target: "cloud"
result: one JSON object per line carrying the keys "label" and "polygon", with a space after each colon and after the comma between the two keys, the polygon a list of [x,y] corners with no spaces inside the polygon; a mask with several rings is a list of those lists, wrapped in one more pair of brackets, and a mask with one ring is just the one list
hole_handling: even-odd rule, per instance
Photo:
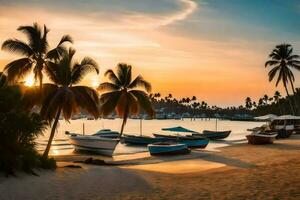
{"label": "cloud", "polygon": [[169,25],[178,21],[184,20],[193,13],[195,12],[198,6],[197,3],[191,0],[179,0],[183,7],[183,9],[178,12],[173,13],[166,15],[161,15],[157,16],[149,15],[137,14],[130,16],[130,15],[125,18],[125,21],[129,24],[133,25],[133,27],[138,28],[138,27],[145,28],[157,28],[157,27]]}

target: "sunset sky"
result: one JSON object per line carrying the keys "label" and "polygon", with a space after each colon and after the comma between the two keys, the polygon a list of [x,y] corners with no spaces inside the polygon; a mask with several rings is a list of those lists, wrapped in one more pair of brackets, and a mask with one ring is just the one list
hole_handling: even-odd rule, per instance
{"label": "sunset sky", "polygon": [[[196,95],[198,99],[207,101],[210,105],[215,104],[223,106],[244,104],[245,97],[249,96],[256,100],[265,93],[272,95],[276,89],[274,83],[269,83],[267,76],[268,69],[263,68],[268,55],[274,46],[284,42],[292,44],[296,54],[300,54],[300,2],[296,0],[260,0],[254,1],[226,0],[91,0],[87,1],[77,0],[48,0],[8,1],[0,0],[0,43],[11,37],[25,39],[23,35],[16,30],[19,25],[30,25],[34,22],[47,25],[50,29],[49,38],[51,47],[55,45],[63,34],[70,34],[75,40],[74,46],[77,50],[77,59],[88,56],[97,60],[100,66],[101,73],[99,77],[92,75],[88,76],[84,83],[91,84],[96,81],[102,82],[105,70],[113,67],[119,62],[125,62],[132,65],[135,74],[142,74],[153,86],[153,92],[160,92],[164,95],[171,93],[176,97],[182,97]],[[0,51],[0,70],[12,59],[18,58],[18,55]],[[296,78],[296,85],[300,88],[300,72],[295,72]],[[278,90],[283,91],[280,86]]]}

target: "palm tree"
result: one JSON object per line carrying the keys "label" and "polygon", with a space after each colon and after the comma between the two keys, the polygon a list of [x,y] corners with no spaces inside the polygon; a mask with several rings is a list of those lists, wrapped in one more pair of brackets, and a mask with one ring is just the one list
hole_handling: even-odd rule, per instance
{"label": "palm tree", "polygon": [[[47,146],[43,156],[47,158],[51,145],[57,126],[60,115],[62,114],[66,121],[68,120],[76,113],[81,109],[85,110],[96,118],[99,116],[99,108],[98,110],[99,99],[97,91],[90,87],[77,85],[89,71],[94,70],[98,75],[99,71],[98,66],[96,62],[90,58],[86,57],[79,63],[77,62],[73,62],[73,58],[75,53],[74,49],[71,48],[65,52],[57,63],[53,63],[49,65],[47,70],[49,78],[53,83],[43,84],[42,95],[37,94],[41,91],[36,88],[31,89],[26,93],[24,98],[30,103],[34,104],[41,103],[41,114],[51,125],[51,131]],[[43,98],[39,101],[41,95]]]}
{"label": "palm tree", "polygon": [[269,81],[272,81],[277,74],[278,74],[276,82],[276,87],[281,82],[282,82],[288,97],[289,103],[293,114],[295,114],[295,112],[290,99],[290,95],[288,89],[288,85],[290,82],[292,89],[292,90],[295,94],[295,91],[293,83],[295,79],[293,73],[291,69],[293,68],[299,70],[300,70],[300,62],[299,58],[300,58],[298,55],[293,54],[293,49],[291,45],[289,44],[281,44],[276,46],[269,56],[270,60],[269,60],[265,63],[265,67],[274,67],[268,72],[269,77]]}
{"label": "palm tree", "polygon": [[273,98],[274,98],[275,103],[277,103],[279,108],[280,114],[282,113],[281,109],[280,102],[281,95],[279,91],[275,91]]}
{"label": "palm tree", "polygon": [[261,97],[258,102],[258,106],[260,107],[264,105],[264,101]]}
{"label": "palm tree", "polygon": [[245,106],[249,111],[251,109],[253,105],[252,106],[252,101],[250,97],[247,97],[245,100]]}
{"label": "palm tree", "polygon": [[[152,117],[154,114],[154,110],[151,104],[149,97],[147,93],[151,91],[151,84],[143,79],[141,75],[137,76],[132,82],[132,66],[124,63],[119,63],[117,67],[116,73],[110,69],[105,72],[105,76],[107,76],[110,82],[105,82],[100,84],[98,88],[99,91],[105,91],[105,93],[101,94],[100,100],[101,106],[101,111],[104,116],[108,115],[115,110],[118,115],[122,116],[123,120],[120,133],[120,137],[123,133],[124,127],[130,114],[135,115],[139,113],[141,107],[145,112]],[[140,91],[138,88],[144,89]]]}
{"label": "palm tree", "polygon": [[192,96],[191,102],[192,101],[196,101],[197,99],[197,97],[196,96]]}
{"label": "palm tree", "polygon": [[265,94],[262,99],[263,99],[264,103],[264,105],[268,105],[269,98],[268,95]]}
{"label": "palm tree", "polygon": [[42,89],[43,75],[43,69],[48,70],[49,65],[54,61],[59,59],[65,50],[64,43],[68,42],[72,43],[73,42],[72,38],[68,35],[64,35],[61,39],[57,46],[53,49],[49,51],[49,46],[47,36],[49,29],[44,25],[43,29],[36,23],[34,23],[33,26],[20,26],[17,30],[22,32],[26,35],[28,39],[28,43],[25,42],[18,39],[9,39],[5,41],[2,45],[2,50],[4,50],[21,54],[23,57],[19,59],[13,61],[9,63],[5,66],[5,71],[7,71],[8,81],[13,82],[25,76],[32,70],[33,70],[35,76],[35,80],[39,80],[40,91]]}

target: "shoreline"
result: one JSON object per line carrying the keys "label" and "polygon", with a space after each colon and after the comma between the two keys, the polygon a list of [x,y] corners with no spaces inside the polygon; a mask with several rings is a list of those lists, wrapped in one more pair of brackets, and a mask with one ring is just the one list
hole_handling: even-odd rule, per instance
{"label": "shoreline", "polygon": [[[39,171],[40,177],[20,174],[15,178],[0,178],[0,199],[39,199],[43,196],[47,199],[161,199],[185,199],[189,198],[208,199],[299,199],[300,175],[297,171],[300,167],[300,135],[292,135],[290,139],[278,140],[272,145],[261,145],[233,144],[226,147],[222,147],[220,152],[203,152],[196,150],[188,155],[165,157],[150,157],[141,152],[129,160],[127,156],[118,157],[114,162],[123,165],[117,166],[100,166],[75,163],[83,167],[81,169],[59,168],[54,172],[48,171]],[[56,157],[58,161],[58,166],[63,166],[72,163],[70,158]]]}

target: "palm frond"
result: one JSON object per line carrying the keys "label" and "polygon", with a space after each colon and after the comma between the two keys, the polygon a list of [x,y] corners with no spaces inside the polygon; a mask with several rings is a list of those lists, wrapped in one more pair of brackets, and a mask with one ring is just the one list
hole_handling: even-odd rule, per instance
{"label": "palm frond", "polygon": [[280,69],[280,65],[277,66],[270,70],[268,74],[269,78],[270,83],[272,80],[273,80],[277,73]]}
{"label": "palm frond", "polygon": [[75,64],[72,69],[72,84],[76,84],[80,82],[85,75],[89,72],[95,70],[97,74],[99,74],[99,70],[98,65],[94,60],[88,57],[85,57],[81,62],[80,64]]}
{"label": "palm frond", "polygon": [[281,62],[277,60],[269,60],[265,63],[265,67],[272,66],[277,64]]}
{"label": "palm frond", "polygon": [[114,84],[120,86],[122,86],[122,84],[118,77],[116,75],[113,71],[113,70],[110,69],[106,71],[104,75],[105,76],[107,76],[110,81]]}
{"label": "palm frond", "polygon": [[47,52],[46,57],[51,60],[57,60],[67,51],[65,47],[61,46],[57,46],[57,47]]}
{"label": "palm frond", "polygon": [[30,71],[32,67],[33,62],[28,58],[22,58],[17,60],[16,60],[9,63],[5,66],[5,70],[7,71],[7,78],[9,82],[13,82],[17,80],[18,79],[22,78],[27,75]]}
{"label": "palm frond", "polygon": [[43,34],[43,35],[40,41],[41,42],[40,45],[40,52],[44,53],[44,54],[46,53],[49,46],[47,38],[47,34],[48,34],[50,30],[45,26],[47,25],[44,25]]}
{"label": "palm frond", "polygon": [[129,109],[127,110],[129,110],[129,114],[134,115],[135,115],[139,114],[140,110],[140,105],[137,98],[131,93],[129,92],[128,91],[127,96]]}
{"label": "palm frond", "polygon": [[288,57],[287,58],[288,61],[299,59],[300,59],[300,56],[298,55],[291,55]]}
{"label": "palm frond", "polygon": [[60,58],[61,58],[62,54],[66,52],[67,50],[64,45],[64,43],[68,42],[73,43],[73,39],[68,35],[64,35],[61,39],[57,46],[53,49],[49,51],[46,55],[47,58],[57,60]]}
{"label": "palm frond", "polygon": [[292,83],[296,80],[295,79],[293,72],[289,69],[287,69],[287,76],[288,80]]}
{"label": "palm frond", "polygon": [[44,69],[46,73],[48,76],[48,77],[53,83],[60,84],[60,80],[58,78],[57,73],[58,69],[58,65],[56,63],[49,61],[48,60],[45,64],[45,65]]}
{"label": "palm frond", "polygon": [[119,86],[109,82],[103,82],[105,83],[101,83],[98,87],[97,90],[101,92],[102,91],[117,91],[121,89]]}
{"label": "palm frond", "polygon": [[281,71],[280,69],[279,74],[277,78],[276,85],[277,87],[280,82],[281,80],[285,86],[286,82],[284,80],[284,73],[282,69]]}
{"label": "palm frond", "polygon": [[99,99],[97,91],[94,90],[94,89],[84,86],[75,86],[70,88],[74,94],[77,105],[79,107],[85,110],[91,114],[96,118],[100,117],[99,116],[99,111],[98,107]]}
{"label": "palm frond", "polygon": [[140,76],[138,76],[129,84],[128,88],[133,89],[137,88],[135,87],[140,87],[146,90],[147,92],[151,92],[151,84],[143,79],[143,77],[139,75]]}
{"label": "palm frond", "polygon": [[61,88],[63,95],[63,102],[59,102],[62,108],[62,112],[65,119],[68,120],[72,117],[73,113],[77,113],[79,109],[79,105],[78,107],[76,100],[75,95],[71,89],[69,88],[63,87],[65,88]]}
{"label": "palm frond", "polygon": [[130,93],[136,97],[138,103],[149,116],[154,117],[152,116],[156,113],[155,112],[152,105],[149,97],[145,92],[138,90],[132,90],[128,93]]}
{"label": "palm frond", "polygon": [[131,82],[131,65],[127,65],[126,63],[119,63],[117,66],[117,76],[123,86],[127,86],[129,84],[128,80],[130,79]]}
{"label": "palm frond", "polygon": [[59,61],[56,64],[57,66],[52,68],[55,73],[57,84],[63,85],[64,86],[68,86],[72,84],[72,59],[75,53],[75,50],[71,48],[69,48],[69,50],[63,54]]}
{"label": "palm frond", "polygon": [[20,40],[16,39],[9,39],[5,41],[4,42],[1,47],[3,51],[4,50],[19,53],[25,56],[30,56],[34,54],[34,53],[30,46],[29,46],[24,42]]}
{"label": "palm frond", "polygon": [[100,109],[101,115],[106,116],[110,114],[114,111],[122,93],[121,91],[113,91],[115,92],[110,92],[102,94],[100,97]]}
{"label": "palm frond", "polygon": [[32,48],[34,52],[39,52],[40,48],[41,30],[40,26],[36,23],[34,23],[33,26],[21,26],[16,30],[23,32],[27,37],[29,41],[29,46]]}
{"label": "palm frond", "polygon": [[69,35],[64,35],[61,39],[57,46],[61,46],[62,45],[66,42],[73,43],[73,40],[71,36]]}

